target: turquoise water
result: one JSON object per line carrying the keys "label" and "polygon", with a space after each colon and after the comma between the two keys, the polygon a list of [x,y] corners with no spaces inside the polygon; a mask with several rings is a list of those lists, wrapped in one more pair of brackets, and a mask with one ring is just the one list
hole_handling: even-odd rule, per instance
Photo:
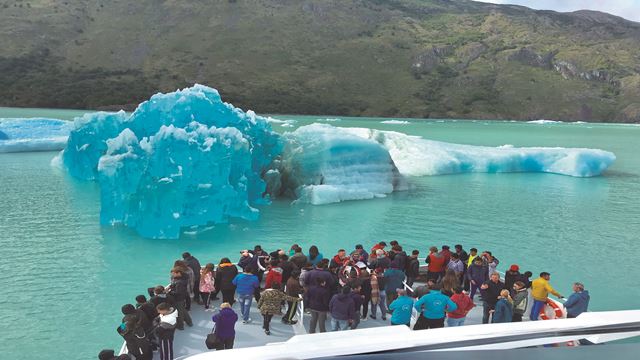
{"label": "turquoise water", "polygon": [[[362,243],[368,246],[380,240],[398,240],[409,250],[417,248],[424,252],[430,245],[457,244],[491,250],[501,261],[500,270],[515,262],[524,270],[552,272],[552,285],[567,295],[572,281],[582,281],[592,293],[592,310],[640,308],[640,282],[637,278],[640,228],[640,127],[596,124],[565,124],[543,125],[504,122],[468,121],[413,121],[408,125],[381,124],[382,119],[345,119],[331,124],[399,131],[432,139],[468,144],[487,145],[590,147],[613,151],[619,159],[603,177],[586,179],[544,174],[472,174],[411,178],[412,189],[379,199],[318,206],[292,205],[283,199],[263,208],[260,221],[220,225],[196,236],[185,235],[177,241],[142,239],[127,229],[99,227],[99,190],[96,184],[76,181],[48,164],[56,153],[0,154],[0,247],[2,254],[0,269],[5,278],[0,305],[5,323],[0,329],[3,359],[92,359],[103,347],[119,348],[121,341],[115,330],[120,318],[120,307],[149,286],[166,283],[170,265],[184,251],[190,251],[203,262],[217,262],[221,256],[235,257],[241,249],[260,244],[268,250],[297,243],[306,247],[316,243],[327,256],[336,249]],[[38,116],[69,119],[83,112],[62,110],[0,108],[0,117]],[[278,116],[283,119],[297,119],[296,126],[317,121],[318,117]],[[289,129],[274,125],[279,131]]]}

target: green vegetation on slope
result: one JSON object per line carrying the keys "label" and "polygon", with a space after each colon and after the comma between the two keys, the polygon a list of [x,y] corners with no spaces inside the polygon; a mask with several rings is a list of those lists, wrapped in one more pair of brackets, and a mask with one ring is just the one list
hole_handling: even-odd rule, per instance
{"label": "green vegetation on slope", "polygon": [[59,1],[49,0],[0,0],[0,105],[15,106],[91,108],[130,108],[156,91],[169,91],[198,82],[218,88],[226,101],[264,113],[280,113],[379,116],[581,120],[640,122],[640,24],[605,14],[585,11],[568,14],[531,10],[523,7],[485,4],[468,1],[422,0],[136,0]]}

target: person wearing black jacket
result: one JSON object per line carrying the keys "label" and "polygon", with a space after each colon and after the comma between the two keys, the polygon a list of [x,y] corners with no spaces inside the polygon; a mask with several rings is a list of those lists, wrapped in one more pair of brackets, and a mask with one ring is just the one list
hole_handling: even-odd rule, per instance
{"label": "person wearing black jacket", "polygon": [[142,310],[146,316],[148,320],[152,322],[156,318],[158,314],[156,310],[155,305],[148,301],[144,295],[139,295],[137,296],[136,297],[136,308]]}
{"label": "person wearing black jacket", "polygon": [[169,292],[175,299],[175,305],[178,312],[178,318],[176,328],[183,330],[185,321],[189,327],[193,326],[193,323],[189,313],[186,309],[186,300],[189,295],[188,290],[188,286],[186,276],[180,268],[173,268],[171,272],[172,278]]}
{"label": "person wearing black jacket", "polygon": [[188,267],[192,270],[194,275],[193,293],[194,294],[193,299],[196,303],[201,303],[199,288],[200,280],[201,269],[201,265],[197,258],[193,256],[188,252],[184,252],[182,255],[184,261]]}
{"label": "person wearing black jacket", "polygon": [[480,288],[480,290],[483,302],[483,318],[482,323],[485,324],[489,323],[489,319],[491,310],[495,310],[495,307],[501,292],[504,288],[504,283],[500,281],[500,277],[499,273],[495,272],[491,274],[489,281],[485,282]]}
{"label": "person wearing black jacket", "polygon": [[123,323],[117,328],[117,332],[124,338],[127,348],[129,354],[135,357],[136,360],[152,360],[153,358],[152,346],[143,328],[137,324],[137,316],[127,315],[124,319]]}
{"label": "person wearing black jacket", "polygon": [[315,285],[310,286],[304,295],[304,300],[307,305],[307,307],[311,312],[311,318],[310,322],[309,333],[316,333],[316,325],[318,325],[321,333],[326,332],[326,324],[327,314],[329,310],[329,303],[331,299],[331,292],[323,278],[316,278]]}
{"label": "person wearing black jacket", "polygon": [[418,256],[419,258],[419,250],[413,250],[412,255],[407,258],[405,270],[406,278],[406,282],[408,286],[412,287],[412,286],[416,279],[419,275],[419,265],[420,267]]}
{"label": "person wearing black jacket", "polygon": [[283,254],[279,256],[279,265],[278,265],[282,270],[282,284],[286,284],[289,278],[290,278],[293,271],[296,270],[300,271],[295,264],[292,263],[289,259],[287,255]]}
{"label": "person wearing black jacket", "polygon": [[124,316],[123,323],[127,323],[125,321],[132,318],[136,325],[142,328],[146,334],[150,334],[153,329],[152,319],[150,320],[145,313],[141,309],[137,309],[131,304],[127,304],[122,306],[121,311]]}
{"label": "person wearing black jacket", "polygon": [[173,295],[167,293],[167,290],[161,284],[153,288],[153,295],[149,301],[156,307],[161,303],[165,302],[171,306],[175,308],[176,301]]}
{"label": "person wearing black jacket", "polygon": [[238,270],[236,266],[232,264],[229,258],[222,258],[217,268],[215,278],[216,290],[222,292],[222,303],[228,303],[233,305],[235,301],[234,298],[236,287],[232,282],[235,277],[238,273]]}

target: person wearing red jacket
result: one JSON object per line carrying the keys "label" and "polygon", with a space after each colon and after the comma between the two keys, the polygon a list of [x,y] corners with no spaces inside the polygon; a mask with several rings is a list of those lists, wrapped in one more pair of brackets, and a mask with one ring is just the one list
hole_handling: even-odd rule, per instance
{"label": "person wearing red jacket", "polygon": [[283,269],[281,268],[277,259],[273,259],[275,260],[271,260],[270,264],[265,281],[265,289],[271,289],[272,284],[277,283],[282,284],[283,276]]}
{"label": "person wearing red jacket", "polygon": [[445,257],[440,253],[438,253],[437,247],[433,246],[430,249],[430,253],[425,260],[428,265],[427,279],[433,279],[436,283],[442,277],[444,276],[445,265]]}
{"label": "person wearing red jacket", "polygon": [[454,288],[454,294],[451,296],[451,300],[457,305],[457,309],[455,311],[447,313],[447,327],[460,326],[464,325],[465,320],[468,313],[475,305],[468,295],[467,295],[462,291],[462,287],[458,286]]}

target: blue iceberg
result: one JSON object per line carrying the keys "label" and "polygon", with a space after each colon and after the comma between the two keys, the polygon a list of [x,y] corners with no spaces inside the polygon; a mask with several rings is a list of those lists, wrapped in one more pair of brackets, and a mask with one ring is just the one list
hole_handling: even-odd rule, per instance
{"label": "blue iceberg", "polygon": [[232,217],[254,220],[259,216],[253,205],[270,203],[262,176],[276,157],[280,155],[284,144],[281,136],[272,131],[268,122],[251,111],[245,112],[222,101],[217,91],[204,86],[197,86],[167,94],[157,94],[142,104],[130,116],[123,112],[88,114],[76,120],[75,129],[71,132],[67,146],[60,154],[61,164],[75,177],[86,180],[98,180],[101,190],[101,224],[122,224],[135,230],[144,237],[159,238],[178,238],[183,227],[194,227],[226,222]]}
{"label": "blue iceberg", "polygon": [[[292,122],[260,117],[251,111],[245,112],[223,101],[216,90],[199,85],[171,93],[154,95],[131,114],[98,112],[76,119],[66,147],[56,160],[76,178],[96,181],[101,185],[101,224],[122,224],[149,238],[178,238],[183,230],[191,231],[235,218],[254,220],[260,215],[255,206],[269,203],[272,198],[282,196],[313,204],[322,204],[379,197],[407,188],[407,177],[472,172],[545,172],[580,177],[598,176],[614,162],[615,155],[606,151],[590,149],[490,147],[450,144],[395,132],[361,128],[342,128],[324,124],[307,125],[281,135],[272,130],[270,123],[293,126]],[[11,140],[13,134],[0,128]]]}
{"label": "blue iceberg", "polygon": [[72,128],[72,123],[68,121],[44,118],[0,118],[0,153],[34,151],[57,151],[63,149],[66,144],[68,135]]}

